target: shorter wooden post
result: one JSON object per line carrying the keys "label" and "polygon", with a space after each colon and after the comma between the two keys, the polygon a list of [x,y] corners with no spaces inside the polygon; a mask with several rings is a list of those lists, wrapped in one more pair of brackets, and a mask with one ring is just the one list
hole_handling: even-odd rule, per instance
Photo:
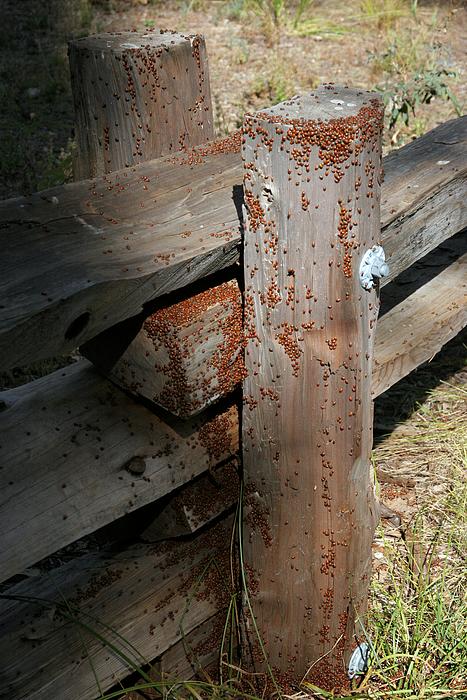
{"label": "shorter wooden post", "polygon": [[77,150],[74,166],[74,179],[84,179],[116,170],[185,148],[205,143],[214,137],[208,66],[204,38],[198,35],[184,35],[169,31],[123,32],[102,34],[73,41],[68,48],[75,109]]}
{"label": "shorter wooden post", "polygon": [[256,626],[246,614],[253,669],[266,670],[263,648],[278,685],[290,688],[305,679],[328,689],[346,686],[347,666],[365,609],[371,564],[371,543],[378,516],[370,460],[372,435],[371,363],[378,306],[376,290],[364,291],[359,283],[359,262],[367,249],[380,242],[380,194],[382,107],[376,94],[327,84],[310,95],[299,97],[249,117],[244,121],[245,267],[245,325],[247,337],[243,422],[245,513],[244,563],[249,581],[249,595]]}

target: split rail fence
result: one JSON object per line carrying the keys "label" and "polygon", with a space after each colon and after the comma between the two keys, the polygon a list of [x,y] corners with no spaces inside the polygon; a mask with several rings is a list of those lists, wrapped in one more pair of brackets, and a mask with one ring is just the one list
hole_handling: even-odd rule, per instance
{"label": "split rail fence", "polygon": [[[465,240],[460,233],[466,225],[467,119],[452,120],[382,159],[384,181],[380,173],[381,106],[375,94],[330,85],[245,119],[243,131],[215,141],[204,38],[165,32],[103,34],[71,43],[70,54],[78,146],[74,183],[0,203],[1,256],[0,367],[4,369],[65,355],[79,347],[85,358],[37,380],[1,393],[0,484],[1,572],[3,599],[0,605],[0,697],[37,699],[94,699],[130,674],[136,664],[152,663],[152,673],[187,679],[216,658],[232,593],[230,582],[230,540],[242,462],[244,474],[244,564],[250,591],[246,628],[253,613],[277,679],[287,684],[301,679],[310,663],[334,649],[309,677],[331,687],[341,681],[365,604],[372,535],[379,514],[370,472],[372,400],[437,352],[466,325]],[[361,288],[357,263],[376,243],[384,247],[390,273],[368,290]],[[423,258],[430,277],[403,300],[393,281]],[[113,523],[119,545],[88,539],[83,555],[72,544]],[[264,668],[262,651],[253,639],[248,667]],[[377,321],[379,288],[387,310]],[[238,398],[243,379],[243,411]]]}

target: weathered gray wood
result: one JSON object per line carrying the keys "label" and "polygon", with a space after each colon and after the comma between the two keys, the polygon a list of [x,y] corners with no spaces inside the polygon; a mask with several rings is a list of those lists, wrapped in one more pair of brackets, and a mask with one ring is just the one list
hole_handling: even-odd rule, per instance
{"label": "weathered gray wood", "polygon": [[147,30],[143,32],[117,32],[101,34],[72,41],[69,46],[70,69],[75,111],[77,148],[74,163],[74,178],[79,180],[107,173],[212,140],[214,136],[208,65],[204,38],[199,35],[185,35],[169,31]]}
{"label": "weathered gray wood", "polygon": [[376,335],[372,376],[372,393],[375,397],[382,393],[422,363],[431,359],[441,348],[467,325],[467,253],[379,319]]}
{"label": "weathered gray wood", "polygon": [[206,289],[160,309],[146,318],[141,315],[110,329],[92,340],[79,350],[113,381],[135,395],[144,397],[176,415],[184,417],[195,415],[222,396],[231,392],[244,378],[242,304],[241,293],[236,279]]}
{"label": "weathered gray wood", "polygon": [[155,542],[170,538],[191,534],[217,517],[236,503],[239,495],[239,484],[238,461],[232,460],[228,462],[210,470],[178,491],[161,510],[151,523],[140,535],[141,539],[148,542]]}
{"label": "weathered gray wood", "polygon": [[[252,609],[270,666],[276,671],[278,684],[286,689],[304,678],[326,689],[343,688],[348,681],[345,670],[357,636],[364,639],[362,626],[371,571],[371,545],[378,515],[370,457],[372,445],[371,359],[379,304],[375,290],[363,291],[359,283],[358,264],[362,252],[380,242],[380,201],[382,106],[376,93],[326,85],[309,96],[294,99],[245,119],[243,156],[245,164],[245,330],[248,337],[242,434],[245,501],[244,550]],[[265,671],[265,662],[251,619],[247,616],[252,668]]]}
{"label": "weathered gray wood", "polygon": [[215,615],[191,632],[161,656],[160,660],[162,676],[165,680],[180,681],[188,680],[198,674],[204,680],[204,670],[210,665],[218,662],[222,643],[222,635],[226,619],[227,610],[223,610]]}
{"label": "weathered gray wood", "polygon": [[[418,260],[434,249],[446,239],[462,230],[467,224],[467,181],[465,176],[456,177],[436,191],[429,192],[423,200],[414,202],[411,210],[386,226],[382,233],[382,239],[390,269],[388,277],[383,279],[381,284],[382,288]],[[406,185],[411,190],[422,186],[418,176],[423,177],[423,168],[421,175],[415,167],[412,182],[421,184]],[[399,188],[392,193],[395,198],[403,194]],[[464,156],[467,163],[467,150]]]}
{"label": "weathered gray wood", "polygon": [[236,406],[217,413],[202,414],[197,420],[184,421],[158,416],[120,391],[99,375],[85,360],[26,385],[0,394],[6,407],[0,414],[0,531],[3,537],[0,552],[0,579],[4,580],[67,544],[168,493],[238,451],[238,420]]}
{"label": "weathered gray wood", "polygon": [[[192,154],[162,158],[95,181],[76,183],[25,198],[0,203],[2,257],[0,261],[0,366],[8,367],[67,352],[114,324],[139,313],[144,303],[236,262],[239,258],[239,209],[241,205],[241,167],[238,138],[232,137],[226,142],[196,149]],[[382,239],[388,253],[393,275],[466,225],[466,145],[467,117],[450,121],[384,159],[386,179],[383,184]]]}
{"label": "weathered gray wood", "polygon": [[[120,552],[104,551],[83,556],[44,575],[26,580],[7,590],[7,594],[15,596],[34,596],[57,604],[45,609],[36,602],[0,601],[0,697],[18,700],[92,700],[100,695],[96,684],[95,673],[104,691],[132,670],[128,663],[86,630],[63,617],[59,605],[65,611],[79,609],[81,620],[109,640],[139,665],[161,655],[183,637],[228,605],[230,597],[229,582],[222,573],[229,568],[229,548],[232,523],[231,519],[216,525],[189,542],[155,545],[134,545]],[[213,651],[218,639],[213,637],[206,645],[206,652]],[[183,659],[178,649],[179,663]]]}
{"label": "weathered gray wood", "polygon": [[[232,408],[228,415],[230,442],[221,451],[213,451],[214,442],[205,430],[205,443],[192,451],[188,428],[180,432],[179,426],[194,425],[160,418],[125,396],[83,362],[25,386],[0,394],[1,401],[6,403],[6,409],[0,413],[0,487],[3,494],[0,509],[0,521],[5,545],[1,549],[0,570],[4,578],[16,573],[69,542],[162,495],[184,483],[207,467],[204,456],[211,451],[210,465],[238,451],[238,417]],[[466,324],[464,256],[381,318],[377,324],[372,381],[372,395],[378,396],[422,362],[428,360]],[[135,459],[133,474],[124,467],[133,456],[157,454],[148,462]],[[164,452],[173,438],[179,447],[171,455]],[[95,459],[104,443],[107,447],[106,461]],[[93,425],[101,427],[101,433],[85,429]],[[67,435],[68,447],[63,447],[62,435]],[[152,422],[154,434],[148,433]]]}
{"label": "weathered gray wood", "polygon": [[[0,203],[0,240],[3,252],[0,261],[0,367],[19,365],[50,356],[54,346],[60,346],[65,353],[113,325],[140,312],[146,302],[231,265],[238,260],[238,218],[231,193],[239,180],[239,168],[231,151],[238,150],[239,138],[232,138],[219,144],[198,148],[197,154],[219,152],[216,158],[188,155],[172,156],[136,167],[135,172],[129,170],[107,175],[98,181],[75,183],[5,205]],[[236,229],[236,241],[232,226]]]}

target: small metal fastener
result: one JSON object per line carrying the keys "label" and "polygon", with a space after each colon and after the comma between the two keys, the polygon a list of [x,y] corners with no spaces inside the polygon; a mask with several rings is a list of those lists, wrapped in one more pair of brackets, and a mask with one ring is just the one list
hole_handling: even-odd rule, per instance
{"label": "small metal fastener", "polygon": [[362,287],[367,290],[371,290],[374,285],[374,278],[379,278],[386,277],[389,273],[389,267],[385,260],[385,253],[382,246],[375,245],[370,249],[366,251],[361,261],[359,270],[360,282]]}
{"label": "small metal fastener", "polygon": [[125,465],[125,469],[130,473],[136,476],[139,476],[145,473],[146,467],[146,462],[144,458],[140,456],[135,456],[128,461]]}
{"label": "small metal fastener", "polygon": [[349,661],[348,674],[349,679],[352,680],[355,676],[364,674],[367,670],[368,666],[369,646],[366,642],[361,642],[354,651]]}

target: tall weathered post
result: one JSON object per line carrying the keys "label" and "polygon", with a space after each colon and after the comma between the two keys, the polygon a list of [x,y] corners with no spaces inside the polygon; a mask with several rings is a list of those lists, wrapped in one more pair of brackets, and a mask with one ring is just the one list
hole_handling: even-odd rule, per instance
{"label": "tall weathered post", "polygon": [[378,515],[370,459],[372,443],[371,359],[378,308],[377,291],[361,288],[358,266],[365,252],[380,242],[380,205],[382,106],[377,94],[329,84],[311,94],[291,100],[245,118],[243,143],[245,212],[245,313],[247,378],[244,385],[243,436],[245,507],[244,559],[256,627],[246,611],[250,653],[255,670],[265,670],[264,656],[255,628],[259,632],[269,664],[279,684],[287,686],[305,679],[328,689],[346,685],[349,657],[362,635],[358,622],[365,610],[371,563],[371,544]]}
{"label": "tall weathered post", "polygon": [[185,35],[170,31],[146,31],[105,33],[76,40],[70,43],[69,56],[75,110],[77,150],[74,165],[74,179],[94,177],[182,149],[205,143],[214,137],[208,65],[204,38],[199,35]]}

